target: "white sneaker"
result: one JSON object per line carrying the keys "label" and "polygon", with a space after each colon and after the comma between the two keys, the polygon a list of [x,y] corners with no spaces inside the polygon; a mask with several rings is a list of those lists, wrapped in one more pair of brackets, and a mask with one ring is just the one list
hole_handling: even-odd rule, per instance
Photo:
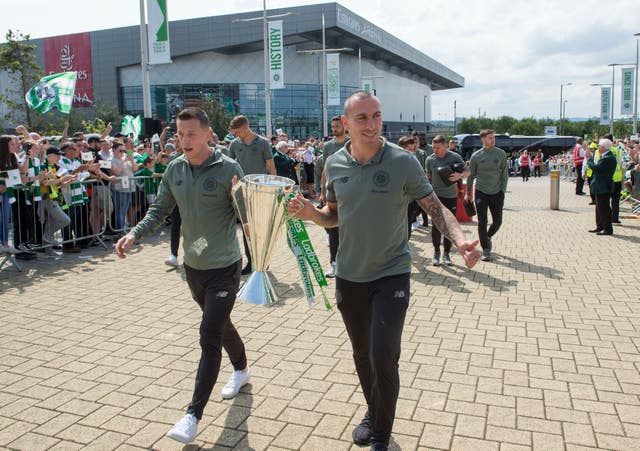
{"label": "white sneaker", "polygon": [[166,436],[182,443],[188,443],[192,442],[195,438],[197,434],[197,424],[198,420],[194,415],[189,413],[182,418],[167,432]]}
{"label": "white sneaker", "polygon": [[336,274],[336,264],[337,263],[333,262],[330,264],[330,268],[331,268],[329,272],[325,274],[325,277],[330,278],[335,278]]}
{"label": "white sneaker", "polygon": [[239,392],[241,388],[249,382],[250,378],[250,371],[248,368],[246,372],[240,371],[234,371],[230,378],[228,382],[223,388],[221,392],[223,399],[230,399],[236,396]]}
{"label": "white sneaker", "polygon": [[412,224],[412,230],[415,230],[419,228],[420,224],[418,220],[417,220],[413,223]]}
{"label": "white sneaker", "polygon": [[165,265],[173,267],[178,267],[179,265],[179,263],[177,257],[172,254],[170,254],[170,256],[164,261]]}
{"label": "white sneaker", "polygon": [[61,254],[57,252],[51,247],[46,247],[44,251],[45,256],[50,257],[59,257]]}

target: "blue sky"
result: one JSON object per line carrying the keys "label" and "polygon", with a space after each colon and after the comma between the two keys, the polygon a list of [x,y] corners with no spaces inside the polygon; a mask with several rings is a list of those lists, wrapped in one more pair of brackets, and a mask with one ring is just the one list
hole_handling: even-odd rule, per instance
{"label": "blue sky", "polygon": [[[474,116],[480,112],[490,117],[509,115],[517,117],[559,117],[560,83],[573,83],[563,89],[567,117],[595,116],[599,114],[599,89],[588,85],[592,83],[611,83],[611,63],[635,63],[636,39],[633,35],[640,32],[640,21],[627,19],[640,13],[637,0],[615,0],[604,3],[593,0],[528,0],[484,0],[480,1],[444,0],[394,0],[392,12],[387,0],[342,0],[341,4],[462,75],[466,81],[466,88],[433,93],[432,120],[453,120],[453,101],[457,100],[458,116]],[[112,0],[108,2],[88,2],[84,0],[60,0],[54,9],[48,0],[21,0],[22,14],[0,14],[0,30],[17,29],[34,37],[41,37],[139,24],[139,2],[131,0]],[[170,20],[261,10],[262,2],[258,0],[238,0],[231,2],[192,0],[168,0]],[[279,8],[319,2],[305,2],[290,0],[268,0],[267,8]],[[619,117],[620,68],[616,68],[615,111]],[[24,11],[38,11],[40,14],[28,14]]]}

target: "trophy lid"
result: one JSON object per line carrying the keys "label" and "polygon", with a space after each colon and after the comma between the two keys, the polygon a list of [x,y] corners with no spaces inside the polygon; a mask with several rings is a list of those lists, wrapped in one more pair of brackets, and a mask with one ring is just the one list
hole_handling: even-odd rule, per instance
{"label": "trophy lid", "polygon": [[263,185],[275,187],[291,187],[295,185],[295,181],[285,177],[280,176],[276,176],[264,174],[251,174],[243,176],[243,181],[246,183],[251,183],[259,185]]}

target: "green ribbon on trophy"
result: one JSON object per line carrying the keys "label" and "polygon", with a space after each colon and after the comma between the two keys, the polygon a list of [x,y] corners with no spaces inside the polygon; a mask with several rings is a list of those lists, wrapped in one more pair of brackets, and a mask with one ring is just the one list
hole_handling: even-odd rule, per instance
{"label": "green ribbon on trophy", "polygon": [[[317,282],[327,310],[331,310],[331,306],[323,288],[328,286],[323,269],[316,254],[303,221],[294,217],[290,217],[287,221],[287,244],[296,258],[301,275],[302,281],[307,299],[311,308],[315,303],[315,291],[309,270],[310,268]],[[289,199],[295,197],[291,193]]]}

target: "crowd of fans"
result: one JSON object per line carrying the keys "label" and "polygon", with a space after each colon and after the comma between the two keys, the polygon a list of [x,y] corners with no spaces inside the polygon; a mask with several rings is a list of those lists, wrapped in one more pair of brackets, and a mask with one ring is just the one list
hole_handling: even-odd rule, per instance
{"label": "crowd of fans", "polygon": [[[0,207],[0,252],[15,254],[16,258],[28,260],[36,257],[38,251],[50,256],[57,256],[60,249],[65,253],[78,253],[91,246],[98,245],[104,237],[118,237],[142,217],[153,200],[163,173],[170,159],[179,154],[174,137],[164,141],[166,129],[155,146],[150,140],[141,140],[138,145],[134,137],[120,134],[110,135],[112,128],[110,123],[101,135],[77,132],[67,137],[68,124],[62,136],[57,138],[43,137],[19,124],[16,128],[17,135],[0,135],[0,193],[2,200]],[[18,174],[18,180],[8,184],[10,173]],[[8,241],[12,222],[12,244]]]}

